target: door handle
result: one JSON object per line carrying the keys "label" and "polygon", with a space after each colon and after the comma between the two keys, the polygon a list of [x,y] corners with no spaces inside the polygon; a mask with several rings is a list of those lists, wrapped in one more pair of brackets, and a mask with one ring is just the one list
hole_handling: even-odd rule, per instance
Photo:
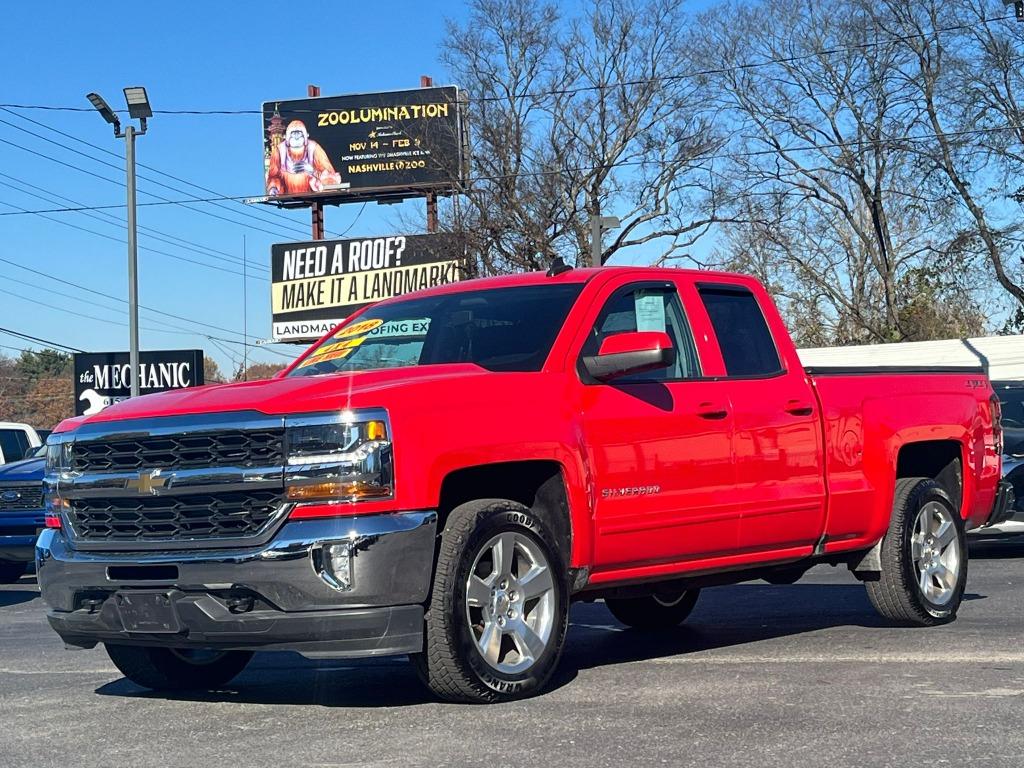
{"label": "door handle", "polygon": [[813,406],[805,401],[793,399],[793,400],[788,401],[784,409],[787,413],[798,416],[810,416],[813,412]]}
{"label": "door handle", "polygon": [[728,414],[728,409],[724,404],[707,401],[699,404],[696,410],[698,416],[705,419],[718,420],[726,418]]}

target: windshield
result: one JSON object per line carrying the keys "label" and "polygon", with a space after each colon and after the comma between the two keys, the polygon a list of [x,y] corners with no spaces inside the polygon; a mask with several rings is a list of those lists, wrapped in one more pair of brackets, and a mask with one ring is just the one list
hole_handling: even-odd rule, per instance
{"label": "windshield", "polygon": [[540,371],[555,338],[582,287],[580,283],[556,284],[467,291],[405,300],[373,307],[323,341],[288,376],[296,376],[445,363],[472,363],[493,371]]}

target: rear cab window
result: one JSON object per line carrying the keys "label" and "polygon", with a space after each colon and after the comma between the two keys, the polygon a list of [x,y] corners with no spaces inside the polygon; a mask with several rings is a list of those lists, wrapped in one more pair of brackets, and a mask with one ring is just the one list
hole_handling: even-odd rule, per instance
{"label": "rear cab window", "polygon": [[708,315],[718,343],[728,377],[750,377],[771,376],[783,373],[784,369],[776,343],[757,299],[750,290],[740,285],[721,283],[704,283],[697,286],[699,295]]}
{"label": "rear cab window", "polygon": [[0,461],[7,462],[11,462],[19,460],[24,457],[29,446],[28,438],[23,430],[13,429],[0,429]]}

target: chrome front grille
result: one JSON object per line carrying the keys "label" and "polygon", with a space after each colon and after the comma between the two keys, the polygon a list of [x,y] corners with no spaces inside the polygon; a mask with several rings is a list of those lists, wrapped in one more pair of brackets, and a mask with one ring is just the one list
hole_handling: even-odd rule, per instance
{"label": "chrome front grille", "polygon": [[228,539],[248,538],[259,534],[276,515],[283,501],[283,491],[255,491],[243,491],[163,496],[84,498],[71,500],[69,514],[74,532],[80,539],[90,542],[131,542],[153,540],[165,542],[181,542],[203,538]]}
{"label": "chrome front grille", "polygon": [[43,506],[43,493],[42,482],[32,484],[0,485],[0,512],[31,510],[40,510]]}
{"label": "chrome front grille", "polygon": [[220,430],[175,434],[160,434],[116,439],[75,442],[71,454],[71,469],[76,472],[103,472],[154,469],[190,469],[214,467],[263,467],[283,464],[283,451],[284,429],[269,428],[254,430]]}
{"label": "chrome front grille", "polygon": [[46,483],[60,499],[66,531],[75,547],[87,550],[156,550],[255,546],[270,540],[292,506],[284,497],[284,418],[246,412],[177,416],[85,424],[72,432],[50,438],[53,445],[69,444],[59,449],[66,462],[65,468],[47,474]]}

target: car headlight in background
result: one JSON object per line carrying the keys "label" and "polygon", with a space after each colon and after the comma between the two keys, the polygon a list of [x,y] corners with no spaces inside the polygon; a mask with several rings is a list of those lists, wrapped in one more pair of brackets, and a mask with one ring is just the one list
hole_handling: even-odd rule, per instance
{"label": "car headlight in background", "polygon": [[45,459],[45,467],[43,485],[43,492],[45,511],[44,523],[45,527],[58,529],[62,527],[62,514],[68,510],[68,502],[59,495],[59,482],[61,475],[70,472],[73,442],[69,433],[57,435],[52,435],[48,438]]}
{"label": "car headlight in background", "polygon": [[382,410],[344,411],[334,415],[290,418],[286,420],[286,436],[287,454],[285,472],[288,499],[294,501],[352,501],[392,498],[394,490],[391,433],[386,413]]}
{"label": "car headlight in background", "polygon": [[62,440],[52,435],[47,441],[47,446],[45,466],[45,472],[47,475],[59,473],[70,469],[71,463],[71,454],[73,443],[70,439],[66,440]]}

